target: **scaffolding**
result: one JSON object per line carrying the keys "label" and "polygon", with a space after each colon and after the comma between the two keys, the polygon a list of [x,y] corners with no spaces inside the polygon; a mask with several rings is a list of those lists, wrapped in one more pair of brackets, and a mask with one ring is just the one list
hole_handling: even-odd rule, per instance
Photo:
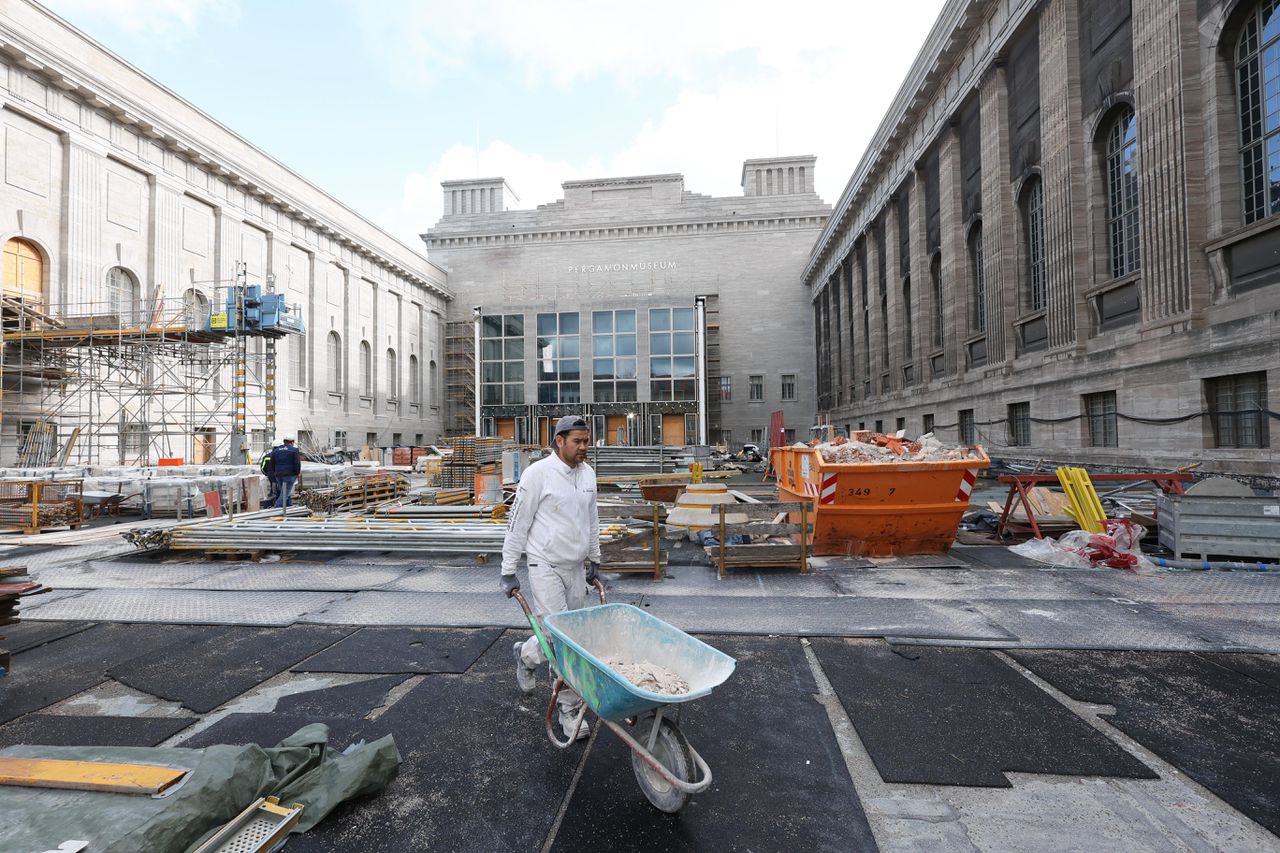
{"label": "scaffolding", "polygon": [[475,362],[475,325],[471,320],[463,321],[451,321],[446,324],[446,346],[445,357],[447,393],[446,402],[446,435],[472,435],[478,433],[475,421],[475,395],[477,368]]}
{"label": "scaffolding", "polygon": [[238,266],[236,279],[212,286],[212,304],[203,297],[163,298],[156,292],[143,299],[134,294],[108,302],[71,305],[50,314],[29,297],[5,296],[0,304],[4,348],[0,351],[0,386],[3,390],[3,418],[0,422],[0,464],[22,468],[64,465],[149,465],[176,458],[189,463],[242,462],[246,438],[254,456],[271,446],[275,425],[275,339],[291,330],[265,332],[249,328],[243,319],[253,310],[244,293],[273,292],[272,280],[250,291],[243,268]]}

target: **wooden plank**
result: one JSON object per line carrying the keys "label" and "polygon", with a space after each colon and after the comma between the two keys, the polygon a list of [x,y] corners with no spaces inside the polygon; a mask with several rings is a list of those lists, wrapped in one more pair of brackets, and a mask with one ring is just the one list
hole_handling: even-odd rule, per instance
{"label": "wooden plank", "polygon": [[759,559],[799,559],[801,555],[800,546],[785,544],[761,544],[757,545],[731,545],[724,548],[726,560],[739,557]]}
{"label": "wooden plank", "polygon": [[[725,535],[730,536],[735,534],[764,535],[772,536],[796,534],[800,532],[802,526],[798,523],[780,523],[756,522],[754,523],[728,524],[724,526]],[[808,528],[812,531],[812,523]]]}
{"label": "wooden plank", "polygon": [[183,778],[189,771],[184,769],[135,764],[7,757],[0,756],[0,785],[154,795],[167,790]]}

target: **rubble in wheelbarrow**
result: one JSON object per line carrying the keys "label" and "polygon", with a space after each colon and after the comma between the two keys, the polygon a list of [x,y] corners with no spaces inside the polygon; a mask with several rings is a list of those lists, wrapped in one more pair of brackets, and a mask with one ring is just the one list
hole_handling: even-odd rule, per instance
{"label": "rubble in wheelbarrow", "polygon": [[910,461],[944,461],[965,459],[974,453],[970,447],[945,445],[929,432],[912,441],[906,440],[902,432],[892,435],[868,431],[856,431],[848,438],[839,435],[832,442],[815,445],[825,462],[835,464],[859,464]]}
{"label": "rubble in wheelbarrow", "polygon": [[663,666],[648,662],[640,662],[630,663],[608,659],[607,664],[634,685],[644,690],[665,695],[680,695],[690,692],[689,684],[677,674]]}

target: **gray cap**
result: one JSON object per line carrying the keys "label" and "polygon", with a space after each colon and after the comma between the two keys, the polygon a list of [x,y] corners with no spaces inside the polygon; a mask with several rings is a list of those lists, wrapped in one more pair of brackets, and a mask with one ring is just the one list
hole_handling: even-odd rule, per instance
{"label": "gray cap", "polygon": [[576,430],[589,430],[590,428],[582,416],[564,416],[558,420],[555,427],[554,436],[556,436]]}

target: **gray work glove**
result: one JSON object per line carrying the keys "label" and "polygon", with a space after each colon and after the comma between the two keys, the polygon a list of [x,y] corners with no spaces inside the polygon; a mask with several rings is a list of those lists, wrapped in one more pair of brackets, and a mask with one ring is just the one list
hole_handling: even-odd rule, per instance
{"label": "gray work glove", "polygon": [[605,586],[603,578],[599,574],[599,563],[592,561],[587,561],[586,566],[586,581],[588,586],[594,586],[598,580],[603,588]]}
{"label": "gray work glove", "polygon": [[517,574],[501,574],[501,588],[507,597],[511,597],[520,589],[520,585]]}

